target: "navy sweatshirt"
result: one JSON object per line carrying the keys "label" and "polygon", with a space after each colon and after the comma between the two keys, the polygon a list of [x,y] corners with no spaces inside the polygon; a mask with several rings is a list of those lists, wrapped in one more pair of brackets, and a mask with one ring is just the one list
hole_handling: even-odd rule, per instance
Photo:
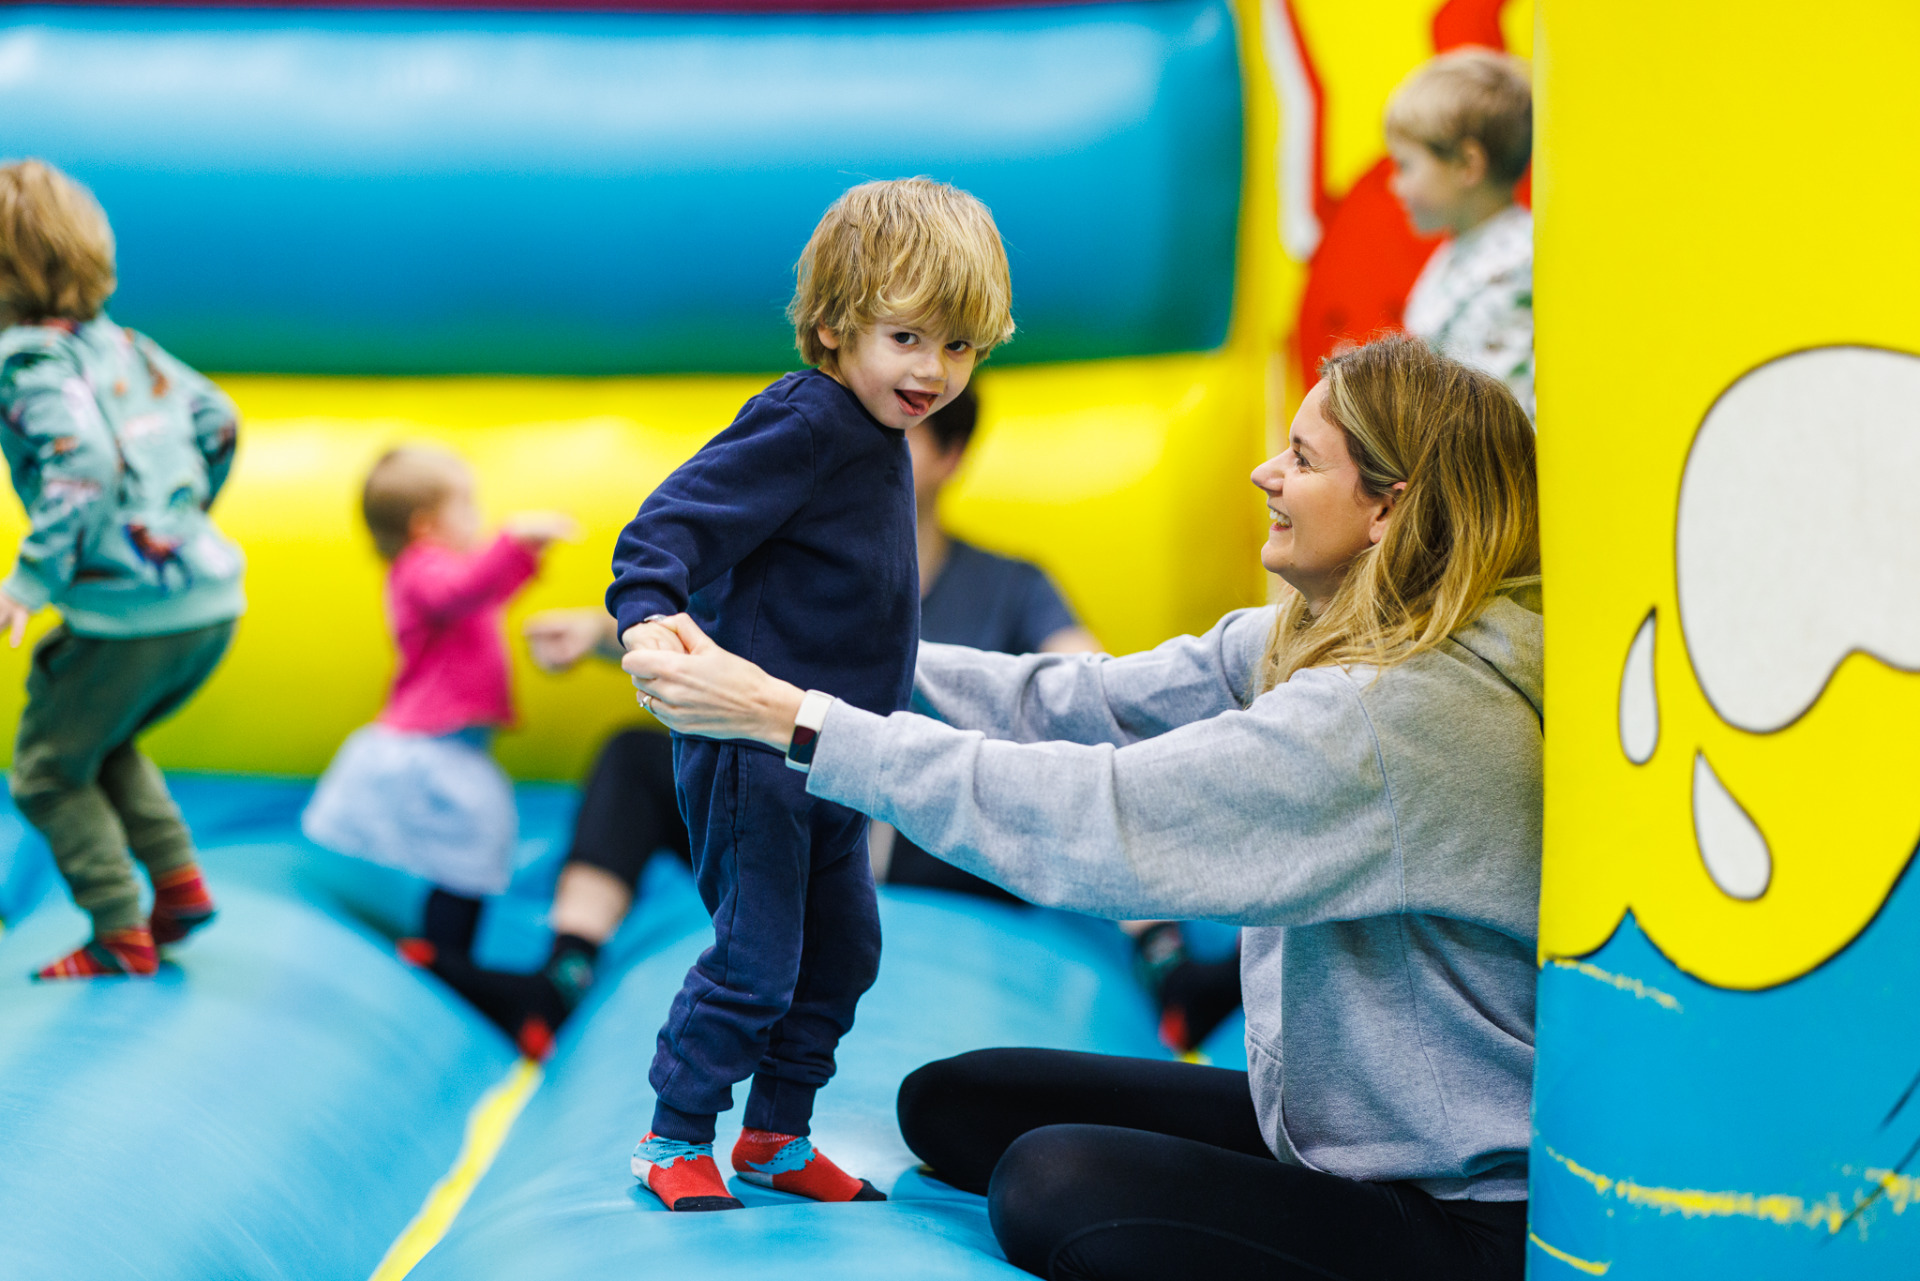
{"label": "navy sweatshirt", "polygon": [[734,421],[651,493],[617,541],[607,605],[622,634],[651,615],[687,612],[720,646],[805,689],[816,688],[876,714],[890,713],[908,706],[918,645],[919,599],[913,480],[905,434],[879,424],[848,389],[816,369],[787,375],[748,401]]}

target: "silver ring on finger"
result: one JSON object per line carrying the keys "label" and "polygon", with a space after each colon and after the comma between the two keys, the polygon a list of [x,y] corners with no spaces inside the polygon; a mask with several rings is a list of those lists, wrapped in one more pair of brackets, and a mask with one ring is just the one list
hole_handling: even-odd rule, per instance
{"label": "silver ring on finger", "polygon": [[650,714],[654,713],[653,695],[650,692],[641,694],[641,701],[642,705]]}

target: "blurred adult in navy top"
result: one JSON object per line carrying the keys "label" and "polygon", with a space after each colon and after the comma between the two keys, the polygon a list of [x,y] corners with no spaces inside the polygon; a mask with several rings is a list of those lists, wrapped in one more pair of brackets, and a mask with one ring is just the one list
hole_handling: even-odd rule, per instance
{"label": "blurred adult in navy top", "polygon": [[[920,633],[922,640],[1016,654],[1039,652],[1098,652],[1100,644],[1080,623],[1044,571],[1032,563],[990,553],[955,538],[942,526],[938,510],[940,494],[962,465],[978,424],[979,402],[971,384],[945,408],[907,431],[916,493],[918,558],[922,592]],[[933,856],[887,827],[874,827],[873,862],[886,883],[954,891],[1007,902],[1021,901],[1000,887]]]}
{"label": "blurred adult in navy top", "polygon": [[[905,431],[950,403],[966,386],[977,359],[1012,333],[1007,259],[989,211],[971,195],[923,178],[860,184],[830,206],[802,253],[789,314],[806,371],[785,376],[751,399],[732,423],[656,489],[618,540],[608,602],[630,665],[645,654],[686,658],[687,615],[712,637],[800,687],[884,715],[907,707],[917,658],[920,606],[913,471]],[[885,1198],[813,1149],[808,1135],[815,1093],[834,1073],[836,1048],[879,970],[880,928],[862,814],[806,793],[803,761],[788,762],[779,747],[674,735],[674,780],[700,895],[714,922],[715,941],[689,972],[660,1032],[649,1078],[656,1098],[652,1128],[632,1153],[631,1169],[671,1211],[739,1209],[712,1157],[717,1115],[732,1107],[734,1084],[752,1077],[732,1166],[743,1179],[826,1202]],[[672,724],[673,702],[650,690],[640,700]]]}
{"label": "blurred adult in navy top", "polygon": [[1041,652],[1054,637],[1080,633],[1080,624],[1052,582],[1037,565],[988,552],[953,538],[938,576],[923,589],[920,631],[923,640],[990,651],[1020,654]]}

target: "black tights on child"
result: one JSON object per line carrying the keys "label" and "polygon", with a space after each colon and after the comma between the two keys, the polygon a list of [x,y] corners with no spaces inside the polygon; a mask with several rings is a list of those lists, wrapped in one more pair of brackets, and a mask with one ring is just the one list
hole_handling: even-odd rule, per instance
{"label": "black tights on child", "polygon": [[428,896],[425,904],[422,936],[440,956],[454,955],[464,957],[470,955],[477,930],[482,904],[480,899],[457,894],[435,886]]}
{"label": "black tights on child", "polygon": [[[585,787],[567,862],[599,868],[636,891],[643,868],[657,850],[666,849],[684,862],[690,861],[688,830],[678,814],[670,738],[654,731],[626,731],[615,736],[601,749]],[[465,951],[450,955],[442,948],[432,965],[434,972],[535,1056],[581,1000],[592,980],[600,942],[565,933],[556,936],[548,963],[528,974],[477,968]]]}

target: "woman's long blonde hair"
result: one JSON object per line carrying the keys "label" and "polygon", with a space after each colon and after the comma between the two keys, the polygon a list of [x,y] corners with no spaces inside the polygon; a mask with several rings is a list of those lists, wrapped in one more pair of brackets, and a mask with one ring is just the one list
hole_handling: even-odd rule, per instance
{"label": "woman's long blonde hair", "polygon": [[1534,430],[1519,402],[1497,378],[1435,353],[1419,340],[1393,335],[1330,357],[1320,367],[1328,389],[1323,412],[1344,434],[1365,494],[1382,498],[1404,481],[1382,540],[1357,556],[1322,614],[1313,617],[1298,591],[1282,598],[1262,666],[1261,689],[1271,689],[1304,668],[1337,665],[1390,666],[1436,646],[1479,614],[1507,579],[1539,573],[1538,514]]}

